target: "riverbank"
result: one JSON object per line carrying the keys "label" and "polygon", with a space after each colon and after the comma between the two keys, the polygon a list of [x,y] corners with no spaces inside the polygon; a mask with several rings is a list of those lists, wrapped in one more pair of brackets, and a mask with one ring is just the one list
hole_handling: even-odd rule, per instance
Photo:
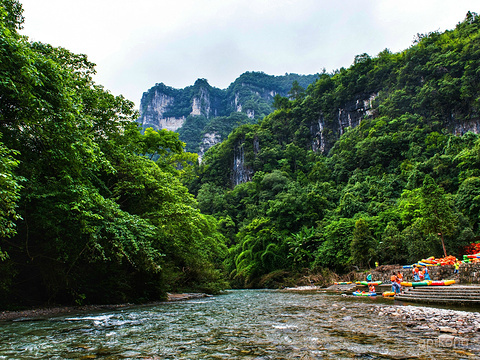
{"label": "riverbank", "polygon": [[[106,305],[94,305],[72,306],[62,306],[52,307],[36,308],[17,311],[4,311],[0,312],[0,321],[25,320],[40,318],[44,318],[63,315],[81,313],[87,313],[108,310],[113,310],[131,307],[136,304],[127,303],[126,304]],[[182,301],[199,298],[209,297],[210,295],[202,293],[183,293],[181,294],[169,293],[166,302]],[[150,303],[153,304],[158,304],[166,301],[162,301],[160,302]]]}
{"label": "riverbank", "polygon": [[0,321],[31,319],[41,318],[69,314],[85,312],[92,312],[104,310],[111,310],[115,309],[124,308],[131,306],[133,304],[121,304],[117,305],[95,305],[73,306],[50,307],[29,309],[17,311],[4,311],[0,312]]}

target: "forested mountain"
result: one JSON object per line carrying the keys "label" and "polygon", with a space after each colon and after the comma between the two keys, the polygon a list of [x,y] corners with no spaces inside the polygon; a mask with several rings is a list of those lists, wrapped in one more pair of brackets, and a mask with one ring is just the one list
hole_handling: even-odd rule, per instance
{"label": "forested mountain", "polygon": [[341,69],[332,74],[322,74],[316,83],[288,98],[275,97],[276,110],[258,124],[244,125],[234,130],[225,141],[208,150],[198,170],[198,178],[190,183],[190,190],[196,194],[202,212],[214,215],[220,221],[222,233],[227,237],[230,249],[227,261],[228,272],[239,286],[262,286],[278,272],[328,268],[340,271],[369,266],[375,261],[382,263],[412,263],[424,257],[443,255],[442,241],[449,254],[458,255],[464,245],[479,240],[480,228],[480,18],[476,13],[468,13],[465,20],[449,31],[418,35],[412,47],[398,53],[385,50],[374,57],[364,54],[357,56],[349,69]]}
{"label": "forested mountain", "polygon": [[138,121],[144,129],[151,127],[156,130],[163,129],[178,131],[181,140],[185,142],[187,151],[196,152],[201,155],[211,146],[226,139],[229,133],[237,126],[256,123],[274,110],[272,106],[275,95],[288,96],[293,84],[298,89],[304,89],[318,78],[318,75],[308,75],[286,74],[282,76],[274,76],[259,72],[246,72],[236,79],[227,89],[223,90],[210,86],[206,79],[198,79],[194,85],[181,89],[175,89],[162,83],[156,85],[143,94],[140,106],[140,116]]}
{"label": "forested mountain", "polygon": [[17,32],[23,21],[21,5],[15,0],[0,0],[0,307],[4,308],[49,303],[107,303],[164,299],[167,291],[193,289],[216,291],[226,286],[220,270],[226,249],[222,235],[218,233],[216,219],[200,213],[195,199],[180,180],[188,171],[187,162],[196,161],[196,155],[185,153],[177,134],[165,130],[140,132],[132,102],[113,95],[92,81],[94,66],[85,55],[77,55],[63,48],[37,42],[31,43]]}

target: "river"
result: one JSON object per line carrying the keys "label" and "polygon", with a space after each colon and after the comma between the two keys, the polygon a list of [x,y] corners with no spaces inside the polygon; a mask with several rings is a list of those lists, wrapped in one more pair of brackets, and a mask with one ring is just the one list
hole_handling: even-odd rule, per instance
{"label": "river", "polygon": [[41,319],[22,319],[0,322],[0,359],[233,359],[451,359],[472,359],[480,357],[479,336],[475,334],[464,334],[466,341],[439,347],[438,335],[428,331],[419,331],[392,317],[379,315],[381,308],[391,306],[381,299],[351,298],[322,293],[298,293],[267,290],[232,290],[223,295],[206,298],[147,306],[137,306],[87,314],[67,315]]}

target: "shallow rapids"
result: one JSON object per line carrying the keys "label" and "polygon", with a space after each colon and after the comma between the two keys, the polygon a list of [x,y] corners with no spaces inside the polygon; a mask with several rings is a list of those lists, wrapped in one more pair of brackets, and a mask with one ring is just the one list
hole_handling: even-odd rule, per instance
{"label": "shallow rapids", "polygon": [[476,332],[454,335],[447,341],[436,332],[429,330],[425,323],[415,326],[393,316],[384,315],[382,309],[392,306],[381,299],[351,298],[320,293],[293,293],[274,291],[235,290],[219,296],[180,302],[164,303],[153,306],[139,306],[95,313],[61,316],[44,319],[8,321],[0,322],[0,359],[353,359],[472,359],[480,357],[480,334]]}

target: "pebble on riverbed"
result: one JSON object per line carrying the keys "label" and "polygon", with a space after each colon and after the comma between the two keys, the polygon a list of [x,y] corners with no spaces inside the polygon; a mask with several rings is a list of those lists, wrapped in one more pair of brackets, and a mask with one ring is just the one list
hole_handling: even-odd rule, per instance
{"label": "pebble on riverbed", "polygon": [[453,336],[455,334],[460,334],[480,332],[480,313],[476,312],[469,312],[425,307],[407,306],[386,306],[379,308],[375,308],[371,310],[377,312],[379,316],[388,316],[406,321],[406,325],[415,331],[428,329]]}

